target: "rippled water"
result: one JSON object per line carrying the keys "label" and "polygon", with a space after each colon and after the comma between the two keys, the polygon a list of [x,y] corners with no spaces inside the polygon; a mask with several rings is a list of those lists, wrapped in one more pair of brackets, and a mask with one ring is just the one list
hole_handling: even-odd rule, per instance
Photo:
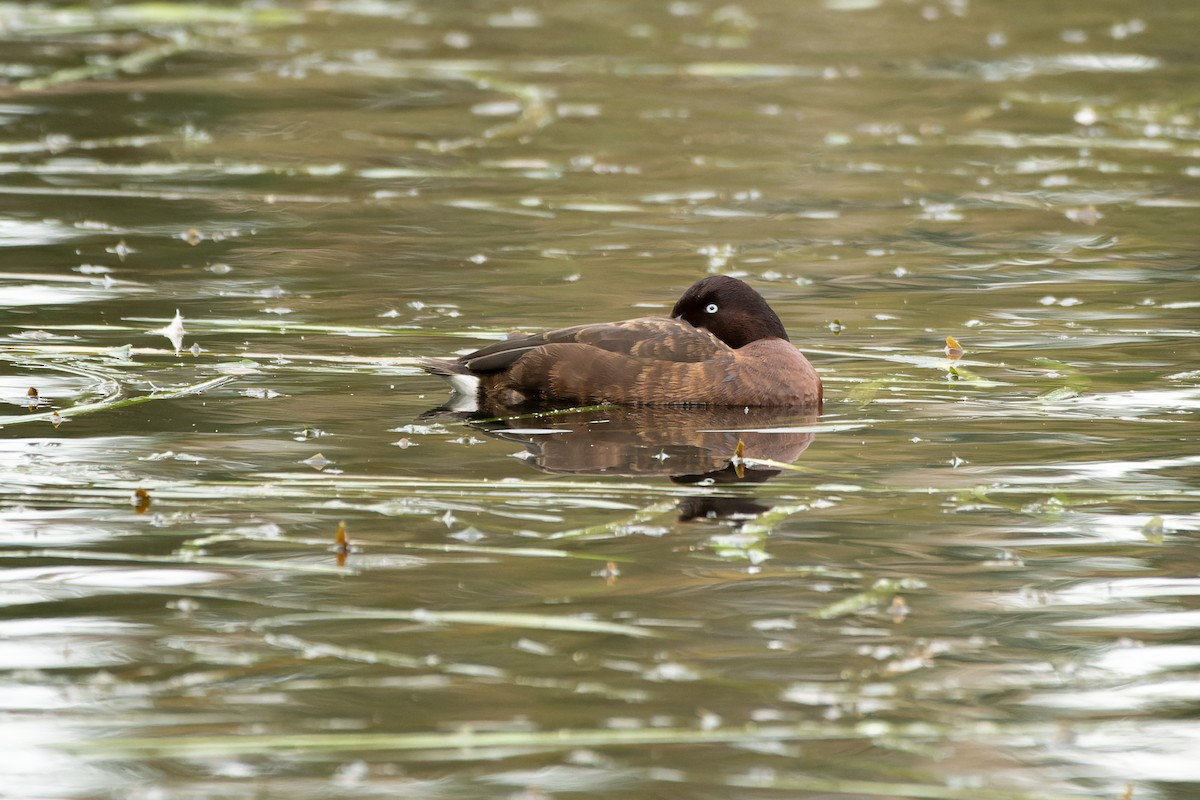
{"label": "rippled water", "polygon": [[[522,797],[1194,798],[1200,790],[1200,511],[1197,222],[1200,213],[1199,6],[1187,3],[748,2],[332,3],[0,5],[0,557],[0,796],[13,798]],[[413,364],[520,330],[665,312],[685,286],[710,271],[742,275],[766,295],[827,384],[822,417],[602,410],[489,422],[432,414],[447,391]],[[947,358],[947,335],[966,351]]]}

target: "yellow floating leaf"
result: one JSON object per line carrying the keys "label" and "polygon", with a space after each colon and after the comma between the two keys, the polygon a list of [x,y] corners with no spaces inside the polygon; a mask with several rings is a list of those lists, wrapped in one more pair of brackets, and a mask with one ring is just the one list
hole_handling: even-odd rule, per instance
{"label": "yellow floating leaf", "polygon": [[350,550],[346,529],[346,525],[344,521],[339,521],[335,536],[335,544],[336,562],[339,567],[344,566]]}
{"label": "yellow floating leaf", "polygon": [[144,514],[150,508],[152,500],[150,495],[144,488],[137,488],[133,494],[131,501],[137,514]]}

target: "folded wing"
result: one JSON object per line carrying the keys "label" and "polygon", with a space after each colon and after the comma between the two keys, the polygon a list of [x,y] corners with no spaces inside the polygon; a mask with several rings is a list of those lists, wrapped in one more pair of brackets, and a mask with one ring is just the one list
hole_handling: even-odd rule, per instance
{"label": "folded wing", "polygon": [[[507,339],[488,346],[460,358],[459,362],[473,373],[484,374],[502,371],[511,367],[518,359],[536,349],[550,345],[589,348],[638,359],[647,359],[671,362],[700,362],[712,358],[715,352],[730,349],[710,334],[686,322],[665,317],[645,317],[618,322],[588,324]],[[577,351],[555,350],[564,356]]]}

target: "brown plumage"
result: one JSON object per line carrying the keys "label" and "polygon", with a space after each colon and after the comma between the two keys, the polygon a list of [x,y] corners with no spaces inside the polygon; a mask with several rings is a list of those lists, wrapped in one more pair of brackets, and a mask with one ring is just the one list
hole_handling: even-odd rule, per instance
{"label": "brown plumage", "polygon": [[680,297],[669,317],[647,317],[609,323],[595,323],[507,339],[453,360],[431,359],[425,362],[425,370],[449,378],[456,389],[464,389],[471,378],[478,378],[478,398],[484,405],[509,407],[538,402],[610,403],[636,405],[691,405],[819,408],[822,400],[822,382],[810,363],[790,342],[780,320],[759,293],[743,281],[727,276],[713,276],[697,282]]}

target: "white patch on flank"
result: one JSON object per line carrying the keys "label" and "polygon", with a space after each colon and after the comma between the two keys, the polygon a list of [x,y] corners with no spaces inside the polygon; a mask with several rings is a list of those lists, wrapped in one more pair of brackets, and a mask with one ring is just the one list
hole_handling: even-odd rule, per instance
{"label": "white patch on flank", "polygon": [[453,374],[446,376],[454,393],[445,407],[449,410],[457,412],[472,412],[478,410],[478,393],[481,379],[472,375]]}
{"label": "white patch on flank", "polygon": [[477,395],[480,384],[480,380],[477,376],[460,374],[453,374],[446,376],[454,392],[460,394],[473,396]]}

